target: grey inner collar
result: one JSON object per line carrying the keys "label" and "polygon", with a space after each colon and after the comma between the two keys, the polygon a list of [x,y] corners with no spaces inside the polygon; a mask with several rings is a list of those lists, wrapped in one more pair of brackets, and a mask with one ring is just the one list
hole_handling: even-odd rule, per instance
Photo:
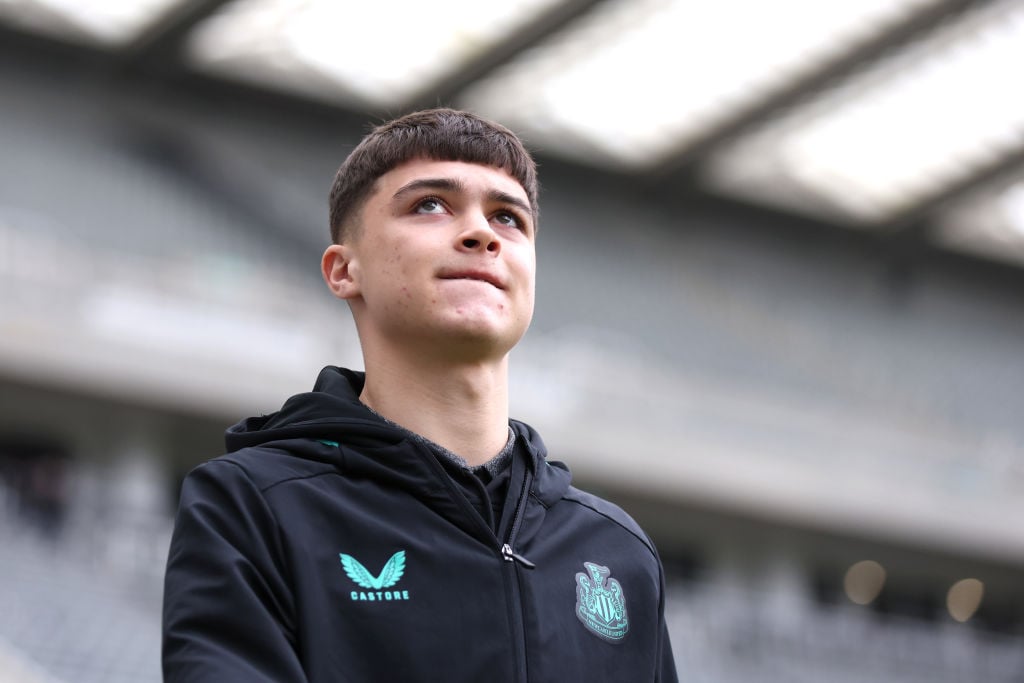
{"label": "grey inner collar", "polygon": [[508,427],[508,440],[502,449],[493,457],[481,465],[471,466],[464,458],[444,447],[396,423],[377,412],[364,403],[363,405],[374,415],[389,425],[402,431],[412,439],[427,446],[440,457],[462,468],[475,474],[485,471],[493,477],[503,471],[510,464],[516,440],[515,431]]}

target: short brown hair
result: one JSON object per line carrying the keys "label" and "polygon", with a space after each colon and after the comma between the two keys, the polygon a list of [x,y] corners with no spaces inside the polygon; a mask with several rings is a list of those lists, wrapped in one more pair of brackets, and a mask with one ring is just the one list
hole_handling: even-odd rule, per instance
{"label": "short brown hair", "polygon": [[331,238],[334,243],[340,243],[348,236],[347,227],[352,218],[357,215],[379,177],[407,161],[420,158],[442,161],[458,161],[488,165],[503,169],[518,181],[525,191],[531,207],[535,225],[538,217],[538,186],[535,162],[518,137],[504,126],[467,112],[444,108],[438,108],[411,113],[376,127],[355,147],[337,171],[329,195],[330,211],[329,215]]}

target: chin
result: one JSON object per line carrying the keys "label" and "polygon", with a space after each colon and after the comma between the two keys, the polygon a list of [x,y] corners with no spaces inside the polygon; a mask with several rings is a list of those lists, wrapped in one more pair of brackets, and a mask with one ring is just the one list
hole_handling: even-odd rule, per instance
{"label": "chin", "polygon": [[445,327],[444,334],[452,344],[467,351],[474,349],[483,354],[495,356],[507,354],[518,342],[526,331],[526,327],[521,325],[511,326],[507,324],[497,325],[492,321],[480,320],[459,320],[453,324]]}

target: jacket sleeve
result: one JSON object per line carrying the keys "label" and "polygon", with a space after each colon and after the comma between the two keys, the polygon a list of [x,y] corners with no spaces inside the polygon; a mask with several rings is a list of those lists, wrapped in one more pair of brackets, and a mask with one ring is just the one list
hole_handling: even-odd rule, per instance
{"label": "jacket sleeve", "polygon": [[659,557],[658,561],[660,578],[659,631],[658,660],[656,664],[656,683],[678,683],[678,676],[665,616],[666,606],[666,585],[664,569]]}
{"label": "jacket sleeve", "polygon": [[277,523],[260,490],[236,463],[216,459],[191,471],[184,482],[169,553],[164,589],[162,663],[165,683],[263,683],[302,683],[307,681],[296,651],[293,599],[286,572]]}
{"label": "jacket sleeve", "polygon": [[657,663],[657,683],[678,683],[677,672],[666,623],[662,620],[659,645],[660,657]]}

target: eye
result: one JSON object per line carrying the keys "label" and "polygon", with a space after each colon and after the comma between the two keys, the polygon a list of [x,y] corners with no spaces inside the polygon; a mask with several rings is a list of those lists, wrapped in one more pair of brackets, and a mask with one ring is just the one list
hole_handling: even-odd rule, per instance
{"label": "eye", "polygon": [[439,199],[432,197],[428,197],[420,200],[415,207],[415,212],[422,214],[441,214],[446,211],[446,207]]}
{"label": "eye", "polygon": [[524,224],[515,213],[505,211],[500,211],[495,214],[493,219],[502,226],[509,227],[520,230],[524,228]]}

